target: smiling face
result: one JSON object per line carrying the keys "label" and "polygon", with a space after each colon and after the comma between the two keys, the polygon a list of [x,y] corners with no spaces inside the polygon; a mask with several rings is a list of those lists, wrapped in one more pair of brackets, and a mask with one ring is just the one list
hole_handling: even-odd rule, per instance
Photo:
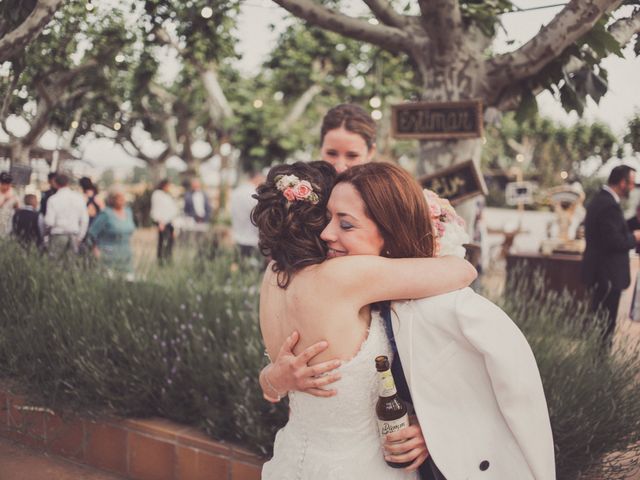
{"label": "smiling face", "polygon": [[375,152],[375,145],[369,149],[365,140],[361,135],[341,127],[330,130],[325,134],[321,147],[321,155],[322,159],[332,164],[339,174],[348,168],[370,162]]}
{"label": "smiling face", "polygon": [[333,188],[327,207],[327,214],[330,220],[328,224],[321,234],[321,238],[329,248],[328,258],[347,255],[380,255],[384,247],[384,240],[377,226],[365,213],[365,205],[358,191],[350,183],[339,183]]}

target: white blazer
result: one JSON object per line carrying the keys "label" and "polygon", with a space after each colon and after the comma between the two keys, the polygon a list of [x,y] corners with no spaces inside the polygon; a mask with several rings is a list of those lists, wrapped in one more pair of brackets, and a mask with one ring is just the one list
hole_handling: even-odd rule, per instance
{"label": "white blazer", "polygon": [[394,302],[392,306],[392,322],[398,350],[419,421],[433,460],[447,480],[555,480],[554,447],[549,417],[541,379],[534,356],[524,336],[508,316],[498,306],[468,288],[421,300]]}

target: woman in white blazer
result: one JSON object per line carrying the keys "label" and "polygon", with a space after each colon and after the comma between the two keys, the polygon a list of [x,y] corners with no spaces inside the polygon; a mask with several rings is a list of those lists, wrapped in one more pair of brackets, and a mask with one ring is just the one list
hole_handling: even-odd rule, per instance
{"label": "woman in white blazer", "polygon": [[554,446],[544,392],[535,359],[525,338],[509,317],[498,306],[468,288],[425,299],[392,303],[392,323],[397,347],[418,419],[424,433],[431,457],[446,479],[555,480]]}
{"label": "woman in white blazer", "polygon": [[[433,463],[439,471],[430,478],[452,480],[555,480],[555,470],[553,440],[543,387],[534,356],[525,338],[513,322],[499,307],[468,289],[419,300],[393,302],[391,321],[393,333],[416,414]],[[369,217],[376,225],[385,242],[380,255],[402,257],[402,253],[393,248],[395,231],[384,202],[397,201],[399,211],[415,211],[411,206],[426,199],[412,194],[410,188],[397,192],[386,192],[381,182],[395,166],[387,164],[368,164],[348,170],[338,177],[336,185],[342,182],[349,183],[359,192],[367,207]],[[330,361],[308,368],[309,357],[325,349],[320,345],[312,346],[297,356],[292,352],[296,334],[289,350],[284,349],[268,368],[269,384],[281,390],[300,390],[320,397],[334,393],[323,389],[334,377],[330,375],[318,378],[318,373],[330,371]],[[322,234],[331,251],[359,254],[352,235],[333,219]],[[401,454],[416,443],[415,435],[404,437],[401,431],[388,437],[385,449],[395,455],[393,461],[406,461]],[[357,240],[367,247],[367,238],[361,237]],[[407,182],[415,181],[406,173]],[[408,220],[395,218],[394,222]],[[425,241],[415,237],[414,242]],[[394,446],[393,440],[402,441]]]}

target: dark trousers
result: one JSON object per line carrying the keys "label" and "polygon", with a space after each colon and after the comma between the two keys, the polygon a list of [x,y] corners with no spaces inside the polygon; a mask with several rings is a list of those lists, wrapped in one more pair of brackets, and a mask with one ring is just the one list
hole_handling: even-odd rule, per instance
{"label": "dark trousers", "polygon": [[602,308],[607,314],[606,322],[602,337],[603,346],[609,348],[611,347],[613,336],[615,329],[619,303],[622,291],[620,290],[613,289],[608,285],[597,284],[594,289],[591,306],[593,312],[600,308]]}
{"label": "dark trousers", "polygon": [[174,228],[171,223],[165,225],[164,229],[162,231],[158,230],[158,235],[157,258],[161,264],[166,262],[170,260],[172,256],[172,252],[174,241]]}

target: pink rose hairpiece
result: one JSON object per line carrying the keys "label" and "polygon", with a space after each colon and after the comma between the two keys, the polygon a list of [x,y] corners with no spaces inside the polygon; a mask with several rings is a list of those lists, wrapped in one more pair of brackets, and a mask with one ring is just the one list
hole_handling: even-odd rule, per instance
{"label": "pink rose hairpiece", "polygon": [[289,203],[296,201],[306,201],[314,205],[319,202],[319,197],[313,190],[313,188],[310,182],[306,180],[300,180],[296,175],[279,175],[275,177],[275,186],[283,195]]}

